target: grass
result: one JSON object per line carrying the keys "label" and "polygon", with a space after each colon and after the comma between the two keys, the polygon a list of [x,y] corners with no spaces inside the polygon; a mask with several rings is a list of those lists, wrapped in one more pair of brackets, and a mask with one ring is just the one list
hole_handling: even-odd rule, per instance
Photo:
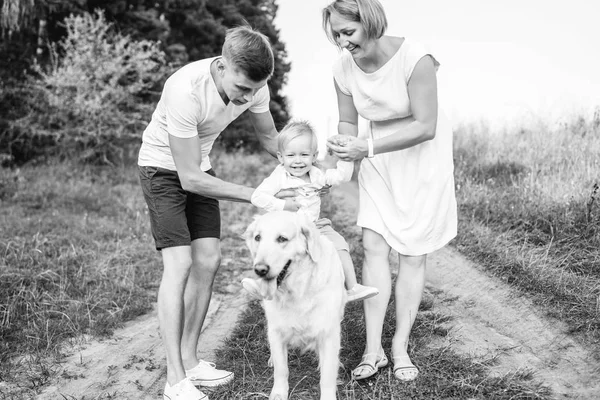
{"label": "grass", "polygon": [[[63,346],[86,335],[107,336],[124,322],[146,312],[154,300],[161,272],[160,260],[149,236],[149,223],[134,167],[112,168],[85,167],[68,164],[32,165],[16,170],[0,169],[0,324],[0,381],[12,382],[34,393],[54,374]],[[460,210],[460,233],[454,244],[464,253],[535,300],[544,311],[566,323],[583,340],[598,349],[599,289],[600,208],[598,199],[600,136],[597,120],[549,130],[511,132],[499,137],[485,131],[461,129],[457,132],[455,151],[457,192]],[[399,384],[388,369],[364,383],[351,382],[349,369],[341,372],[340,399],[457,399],[500,399],[551,398],[548,390],[535,382],[526,370],[503,376],[491,376],[488,371],[494,360],[475,360],[453,353],[445,339],[447,318],[432,309],[431,295],[427,293],[412,334],[412,357],[423,372],[418,383]],[[263,315],[255,303],[247,311],[220,353],[239,378],[232,386],[212,392],[211,399],[265,398],[273,381],[267,365],[268,354]],[[233,270],[246,251],[239,236],[255,211],[246,204],[222,202],[223,230],[223,268]],[[225,179],[255,185],[271,171],[273,164],[263,157],[235,154],[221,154],[213,159],[216,171]],[[314,355],[293,353],[290,358],[292,399],[315,398],[318,378]],[[364,343],[364,322],[359,305],[349,305],[345,316],[341,361],[348,368],[358,364]],[[330,201],[325,203],[325,212],[351,244],[355,265],[361,265],[360,237],[352,216]],[[385,345],[389,348],[394,323],[386,323]],[[217,277],[216,290],[232,283]]]}
{"label": "grass", "polygon": [[[391,368],[387,368],[374,377],[359,383],[351,379],[351,368],[359,363],[365,343],[364,317],[361,303],[352,303],[347,306],[342,324],[342,348],[339,361],[346,368],[341,370],[339,378],[343,384],[338,386],[338,398],[348,400],[362,399],[366,400],[415,399],[548,399],[552,397],[548,389],[536,382],[529,371],[520,371],[500,376],[492,376],[487,368],[495,364],[494,358],[476,360],[453,352],[447,339],[449,318],[437,312],[433,307],[433,294],[426,292],[413,331],[409,348],[413,360],[422,370],[417,382],[402,383],[395,379]],[[253,301],[240,319],[236,328],[216,354],[223,367],[234,371],[238,379],[228,386],[210,392],[210,399],[267,399],[273,383],[272,369],[267,366],[269,355],[264,315],[258,303]],[[313,353],[302,354],[292,350],[289,357],[290,377],[290,400],[318,399],[318,360]],[[359,266],[362,262],[360,231],[356,226],[354,212],[336,207],[339,202],[338,194],[334,193],[324,200],[322,215],[331,218],[335,226],[350,243],[354,264]],[[389,350],[394,328],[393,316],[395,308],[393,298],[385,318],[383,347]]]}
{"label": "grass", "polygon": [[456,134],[455,153],[457,196],[459,207],[459,235],[455,243],[460,251],[476,261],[487,270],[519,289],[541,307],[549,315],[567,324],[568,329],[600,356],[600,196],[600,108],[591,122],[581,119],[552,128],[541,125],[536,129],[495,135],[484,129],[462,129]]}
{"label": "grass", "polygon": [[49,356],[60,357],[62,345],[86,334],[101,336],[108,335],[124,321],[145,313],[150,309],[160,269],[149,241],[146,211],[138,192],[136,178],[131,169],[99,169],[61,164],[25,167],[19,170],[1,170],[0,191],[1,204],[0,225],[4,227],[0,233],[0,381],[17,381],[32,389],[42,386],[52,373],[52,362],[44,362]]}

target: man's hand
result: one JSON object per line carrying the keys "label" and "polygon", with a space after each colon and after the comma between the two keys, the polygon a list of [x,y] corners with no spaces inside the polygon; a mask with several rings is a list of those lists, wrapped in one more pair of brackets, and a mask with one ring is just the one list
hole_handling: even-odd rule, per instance
{"label": "man's hand", "polygon": [[285,199],[285,202],[284,211],[290,211],[294,212],[299,210],[300,206],[300,205],[295,197],[289,197]]}
{"label": "man's hand", "polygon": [[315,224],[317,228],[321,228],[324,226],[332,225],[331,220],[330,220],[326,218],[321,218],[315,222]]}
{"label": "man's hand", "polygon": [[322,187],[318,190],[318,193],[319,197],[323,197],[329,194],[330,192],[331,185],[326,185]]}
{"label": "man's hand", "polygon": [[298,196],[299,194],[295,188],[285,188],[283,189],[282,189],[274,195],[276,198],[281,199],[285,199]]}

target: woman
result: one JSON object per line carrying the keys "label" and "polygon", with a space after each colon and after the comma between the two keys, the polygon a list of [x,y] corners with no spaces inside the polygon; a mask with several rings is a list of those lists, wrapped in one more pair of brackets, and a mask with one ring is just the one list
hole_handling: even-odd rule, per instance
{"label": "woman", "polygon": [[[427,254],[439,249],[456,236],[457,214],[454,188],[451,125],[438,108],[436,73],[439,62],[418,44],[409,39],[384,35],[387,25],[386,13],[378,0],[336,0],[323,10],[323,26],[330,40],[342,50],[333,70],[339,113],[338,134],[350,136],[350,141],[341,147],[336,135],[328,140],[327,147],[339,158],[346,161],[362,159],[359,176],[359,209],[357,223],[363,229],[364,260],[362,277],[365,284],[379,289],[379,295],[364,302],[366,329],[366,345],[361,362],[352,372],[354,379],[369,378],[389,363],[382,346],[382,334],[384,319],[391,292],[391,277],[388,258],[392,248],[399,253],[399,270],[395,287],[396,305],[396,327],[391,350],[395,378],[404,381],[414,380],[419,373],[408,355],[409,335],[416,316],[423,292]],[[358,115],[369,121],[368,132],[358,137]]]}

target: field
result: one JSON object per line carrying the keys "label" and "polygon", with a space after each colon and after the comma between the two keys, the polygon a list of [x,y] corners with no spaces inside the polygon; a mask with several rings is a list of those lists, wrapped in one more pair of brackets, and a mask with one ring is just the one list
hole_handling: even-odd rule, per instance
{"label": "field", "polygon": [[[61,163],[25,166],[19,169],[0,171],[0,388],[7,398],[31,398],[52,380],[65,349],[86,337],[107,337],[124,322],[151,311],[161,270],[157,253],[153,251],[146,212],[134,167],[93,167]],[[589,121],[580,120],[551,129],[543,126],[531,131],[493,133],[481,127],[463,127],[455,133],[455,175],[460,218],[459,237],[450,244],[475,262],[484,271],[503,280],[536,306],[539,312],[568,326],[570,337],[590,349],[596,364],[600,353],[600,192],[600,117]],[[434,310],[426,295],[413,335],[414,358],[426,372],[416,384],[400,385],[386,374],[366,384],[344,386],[341,399],[433,398],[553,398],[552,393],[525,370],[493,377],[489,374],[494,359],[483,362],[440,347],[428,350],[427,343],[446,337],[448,317]],[[264,320],[256,304],[252,303],[220,353],[244,378],[231,387],[211,394],[211,399],[251,398],[245,394],[268,393],[267,349],[264,334]],[[273,161],[261,156],[219,152],[214,158],[218,174],[225,179],[254,186],[273,168]],[[223,202],[223,253],[230,263],[248,256],[239,237],[253,214],[252,206]],[[361,308],[354,305],[347,307],[344,330],[342,363],[348,367],[358,360],[362,351]],[[293,376],[296,399],[313,398],[318,377],[314,357],[296,354],[290,360],[298,375]],[[361,264],[360,235],[353,223],[353,215],[329,200],[324,209],[351,243],[355,265]],[[116,398],[102,393],[97,398]]]}

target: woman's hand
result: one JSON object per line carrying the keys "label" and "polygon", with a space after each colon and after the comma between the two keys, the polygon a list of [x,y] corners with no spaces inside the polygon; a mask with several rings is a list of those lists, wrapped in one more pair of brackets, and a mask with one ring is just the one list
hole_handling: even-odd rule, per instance
{"label": "woman's hand", "polygon": [[347,135],[336,135],[329,138],[328,139],[326,144],[331,154],[337,157],[343,161],[353,161],[362,159],[368,155],[368,148],[366,140]]}

